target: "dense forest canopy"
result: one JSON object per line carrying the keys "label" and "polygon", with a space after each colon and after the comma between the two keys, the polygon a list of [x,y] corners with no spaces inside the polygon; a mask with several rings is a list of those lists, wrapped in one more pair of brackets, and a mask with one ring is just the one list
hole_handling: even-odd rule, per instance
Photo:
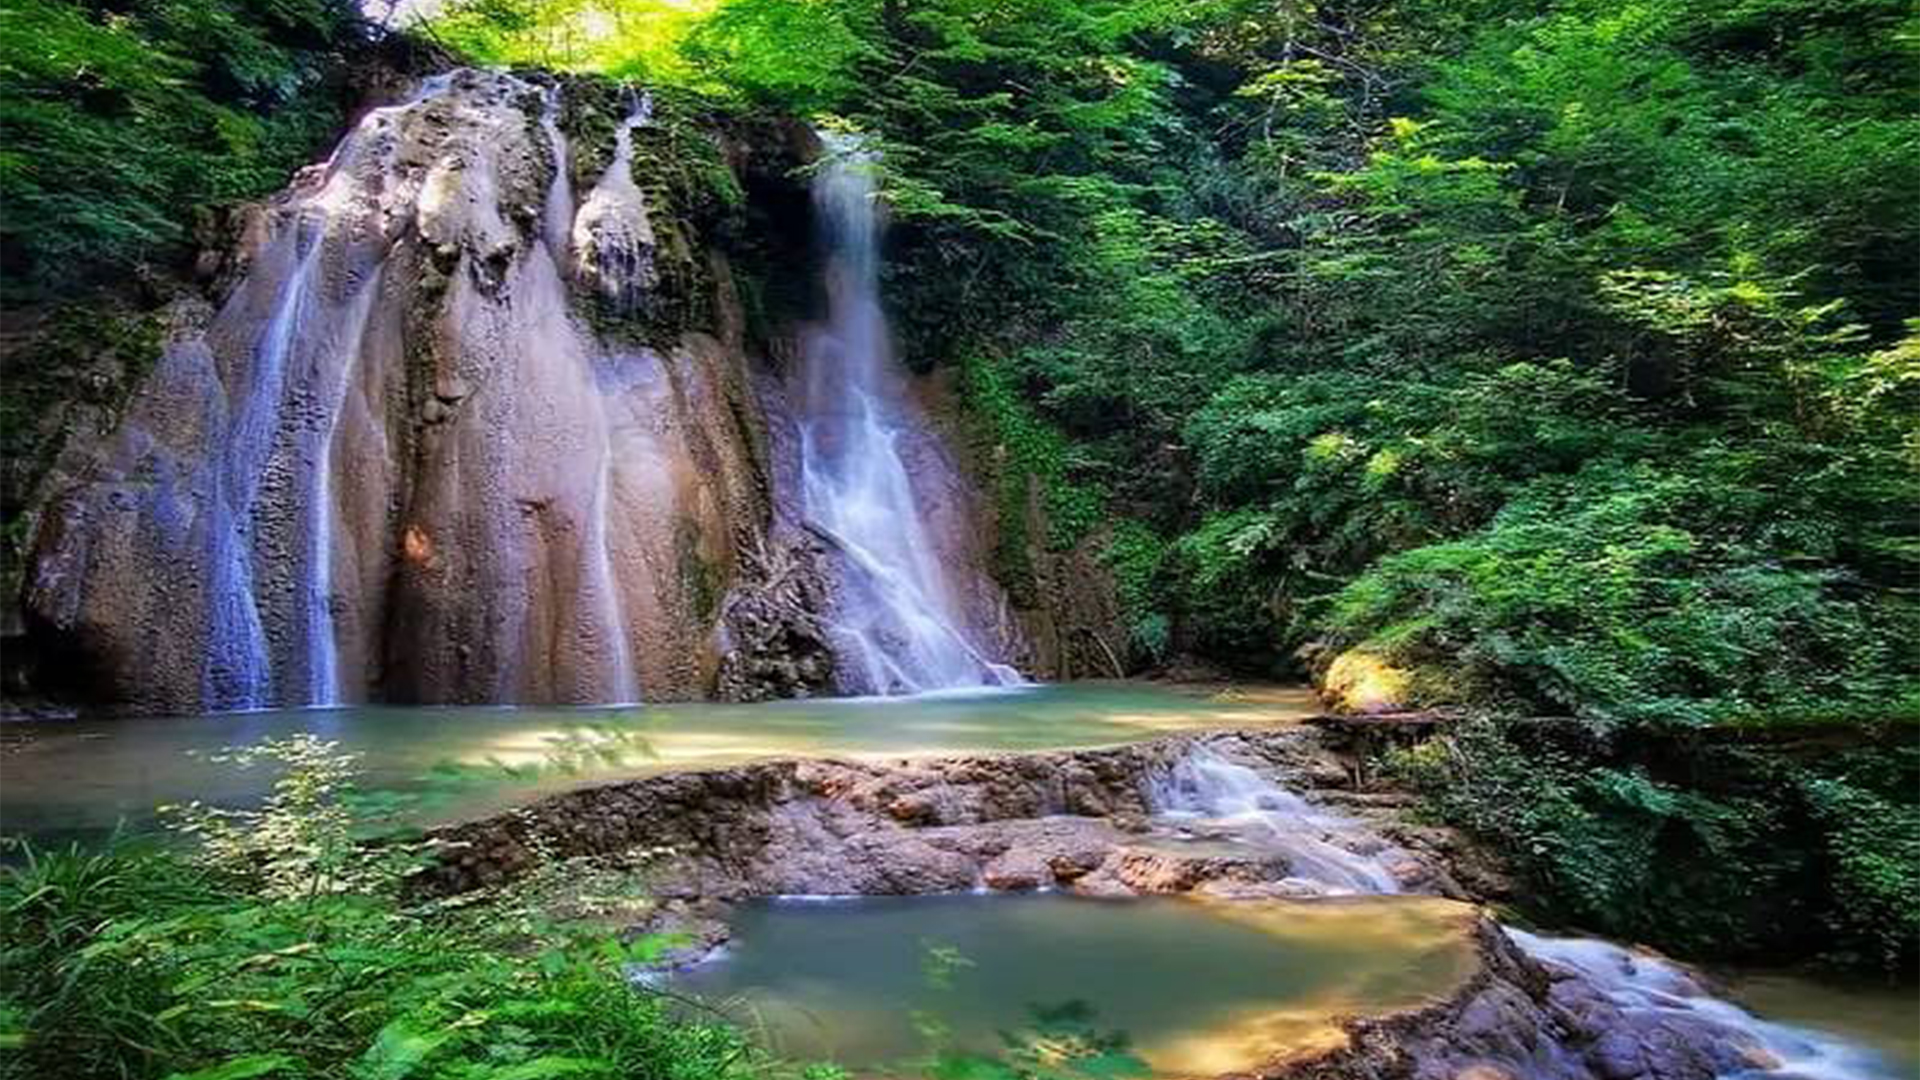
{"label": "dense forest canopy", "polygon": [[[1684,944],[1748,945],[1817,919],[1857,958],[1905,963],[1920,919],[1920,830],[1911,750],[1836,753],[1807,763],[1697,746],[1728,726],[1868,725],[1920,716],[1920,519],[1920,16],[1901,0],[915,0],[452,0],[413,32],[428,46],[473,63],[556,68],[642,82],[712,113],[780,112],[858,134],[877,154],[893,222],[887,284],[910,363],[953,373],[994,468],[1003,585],[1034,590],[1028,543],[1098,551],[1125,605],[1136,669],[1192,656],[1241,672],[1316,672],[1338,688],[1403,706],[1464,706],[1489,717],[1571,717],[1571,727],[1488,723],[1400,762],[1442,812],[1512,846],[1553,905],[1594,926]],[[42,297],[144,261],[178,262],[199,213],[274,189],[341,121],[334,71],[368,36],[343,3],[6,0],[0,15],[0,184],[8,294]]]}
{"label": "dense forest canopy", "polygon": [[[1050,546],[1096,545],[1117,579],[1139,658],[1192,654],[1254,671],[1304,663],[1363,697],[1582,719],[1577,746],[1490,731],[1406,764],[1453,816],[1515,843],[1567,907],[1599,925],[1697,943],[1757,933],[1739,893],[1759,880],[1786,894],[1809,864],[1835,865],[1843,948],[1898,954],[1915,921],[1912,755],[1838,757],[1810,770],[1742,759],[1703,767],[1732,777],[1701,792],[1657,750],[1703,726],[1913,718],[1920,489],[1920,21],[1896,2],[1292,2],[732,0],[697,18],[645,18],[643,8],[489,0],[457,8],[439,25],[451,47],[500,62],[577,64],[858,130],[879,150],[896,227],[890,283],[917,364],[956,367],[1001,469],[1002,581],[1022,590],[1031,491],[1041,492]],[[1768,822],[1817,836],[1805,849],[1756,841]],[[1713,864],[1726,873],[1655,877],[1658,858]],[[1765,918],[1826,904],[1796,895]]]}
{"label": "dense forest canopy", "polygon": [[1898,648],[1914,566],[1913,286],[1919,266],[1913,14],[1902,4],[895,4],[743,0],[713,8],[491,0],[455,8],[435,28],[452,47],[492,61],[586,66],[821,118],[863,132],[880,148],[899,236],[893,275],[899,310],[914,313],[919,363],[956,363],[1047,482],[1060,544],[1100,524],[1126,583],[1139,648],[1265,665],[1310,642],[1357,645],[1408,671],[1415,698],[1497,700],[1603,718],[1695,722],[1913,710],[1910,663]]}

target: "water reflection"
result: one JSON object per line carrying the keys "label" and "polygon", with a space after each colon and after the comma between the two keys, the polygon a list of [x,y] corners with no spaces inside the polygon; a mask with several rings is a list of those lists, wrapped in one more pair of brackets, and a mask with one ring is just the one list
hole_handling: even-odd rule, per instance
{"label": "water reflection", "polygon": [[[1216,905],[1169,899],[1099,900],[1063,895],[867,898],[831,905],[772,902],[745,906],[734,920],[736,936],[723,958],[676,977],[680,989],[730,1000],[762,1026],[771,1045],[794,1057],[833,1060],[861,1071],[923,1075],[930,1055],[949,1062],[971,1055],[1065,1066],[1107,1076],[1131,1060],[1139,1074],[1226,1074],[1340,1037],[1340,1017],[1414,1006],[1450,989],[1473,969],[1467,907],[1436,899],[1383,899]],[[948,958],[937,981],[928,979],[929,948]]]}

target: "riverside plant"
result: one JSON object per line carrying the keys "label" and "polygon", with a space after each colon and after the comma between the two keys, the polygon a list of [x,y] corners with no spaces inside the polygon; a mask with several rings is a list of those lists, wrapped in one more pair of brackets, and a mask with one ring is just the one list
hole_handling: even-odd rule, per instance
{"label": "riverside plant", "polygon": [[34,851],[0,872],[0,1078],[207,1080],[349,1077],[359,1080],[544,1080],[556,1077],[656,1077],[662,1080],[722,1080],[767,1074],[772,1065],[727,1023],[681,1009],[629,982],[627,970],[659,951],[651,935],[627,941],[585,925],[495,919],[484,900],[460,910],[407,902],[400,883],[432,846],[394,833],[390,821],[360,816],[352,799],[358,759],[325,740],[303,735],[228,751],[217,759],[239,767],[279,767],[272,792],[257,811],[189,804],[167,812],[176,830],[199,841],[190,849],[120,837],[104,850]]}
{"label": "riverside plant", "polygon": [[257,881],[260,895],[275,899],[296,899],[322,894],[376,891],[394,881],[426,852],[429,844],[373,845],[363,843],[366,822],[359,822],[345,800],[359,772],[359,755],[342,751],[337,743],[304,733],[211,754],[208,760],[244,769],[275,763],[283,769],[258,810],[220,808],[197,801],[159,808],[175,830],[199,842],[189,859],[220,876]]}

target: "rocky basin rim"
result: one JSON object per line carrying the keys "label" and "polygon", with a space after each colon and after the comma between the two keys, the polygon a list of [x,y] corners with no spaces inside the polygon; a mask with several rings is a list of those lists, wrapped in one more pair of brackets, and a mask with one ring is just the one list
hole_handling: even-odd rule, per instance
{"label": "rocky basin rim", "polygon": [[[1237,762],[1340,812],[1353,829],[1335,840],[1388,862],[1399,892],[1460,902],[1476,963],[1452,992],[1420,1005],[1340,1018],[1341,1044],[1303,1048],[1230,1076],[1274,1080],[1516,1080],[1536,1077],[1707,1080],[1739,1068],[1774,1068],[1780,1061],[1746,1031],[1688,1009],[1638,1010],[1627,1007],[1593,973],[1532,955],[1498,926],[1484,905],[1511,892],[1497,862],[1450,830],[1398,821],[1398,800],[1368,800],[1324,733],[1303,724],[1268,729],[1184,733],[1096,749],[951,755],[890,760],[781,759],[722,768],[680,770],[568,791],[510,811],[434,831],[445,851],[413,884],[425,894],[452,894],[506,883],[541,865],[572,859],[606,858],[641,873],[655,905],[631,931],[678,931],[692,945],[661,960],[664,967],[694,963],[727,938],[726,919],[735,902],[794,895],[861,897],[1054,889],[1094,897],[1169,896],[1229,905],[1271,904],[1316,894],[1293,878],[1287,857],[1267,851],[1236,852],[1168,833],[1154,803],[1155,782],[1193,754]],[[1637,955],[1690,998],[1710,999],[1703,980],[1653,954]]]}

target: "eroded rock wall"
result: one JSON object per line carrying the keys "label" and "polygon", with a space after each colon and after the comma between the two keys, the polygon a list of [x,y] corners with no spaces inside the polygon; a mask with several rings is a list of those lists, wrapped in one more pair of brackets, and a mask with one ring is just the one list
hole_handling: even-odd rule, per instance
{"label": "eroded rock wall", "polygon": [[[743,227],[741,174],[803,187],[788,175],[807,146],[779,128],[759,146],[684,117],[662,118],[639,91],[463,70],[428,79],[403,99],[367,112],[330,157],[246,216],[225,295],[212,305],[181,304],[162,357],[113,432],[69,445],[55,469],[23,596],[31,633],[59,657],[67,691],[140,714],[393,700],[440,703],[595,703],[723,696],[746,699],[823,692],[835,684],[819,616],[836,598],[789,511],[787,419],[795,381],[772,347],[800,334],[793,311],[753,328],[728,252]],[[756,295],[775,277],[809,278],[818,267],[779,252],[756,265]]]}

